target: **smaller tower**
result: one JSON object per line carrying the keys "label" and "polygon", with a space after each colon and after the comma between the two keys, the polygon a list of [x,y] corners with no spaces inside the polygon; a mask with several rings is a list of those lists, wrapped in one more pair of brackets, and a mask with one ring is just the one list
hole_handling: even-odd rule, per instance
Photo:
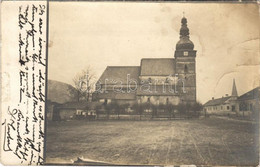
{"label": "smaller tower", "polygon": [[231,96],[237,97],[238,95],[236,86],[235,81],[235,79],[233,79],[233,83],[232,92]]}

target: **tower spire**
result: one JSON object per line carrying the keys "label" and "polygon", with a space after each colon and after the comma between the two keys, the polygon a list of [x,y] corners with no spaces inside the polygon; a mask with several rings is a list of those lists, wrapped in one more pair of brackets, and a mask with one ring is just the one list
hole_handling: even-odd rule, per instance
{"label": "tower spire", "polygon": [[230,95],[234,96],[238,96],[237,90],[235,82],[235,79],[233,79],[233,81],[232,94]]}
{"label": "tower spire", "polygon": [[188,38],[190,38],[189,35],[189,29],[187,25],[187,20],[184,15],[184,11],[183,14],[183,18],[181,19],[181,23],[180,34],[179,32],[180,36],[180,39],[176,45],[176,50],[193,50],[194,46],[193,42]]}
{"label": "tower spire", "polygon": [[182,26],[181,24],[180,34],[180,38],[188,37],[189,39],[189,30],[187,26],[187,20],[183,15],[182,21],[181,19]]}

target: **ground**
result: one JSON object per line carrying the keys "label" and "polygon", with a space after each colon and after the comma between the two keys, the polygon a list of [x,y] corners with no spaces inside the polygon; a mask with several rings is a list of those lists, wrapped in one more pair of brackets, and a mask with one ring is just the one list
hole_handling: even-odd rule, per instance
{"label": "ground", "polygon": [[203,119],[175,120],[151,121],[93,121],[91,122],[83,121],[49,122],[47,130],[47,162],[57,163],[58,162],[70,162],[71,159],[76,160],[77,157],[82,157],[94,160],[103,161],[118,164],[140,164],[163,165],[169,164],[176,165],[184,164],[207,165],[258,165],[258,135],[257,124],[251,122],[214,118],[205,118]]}

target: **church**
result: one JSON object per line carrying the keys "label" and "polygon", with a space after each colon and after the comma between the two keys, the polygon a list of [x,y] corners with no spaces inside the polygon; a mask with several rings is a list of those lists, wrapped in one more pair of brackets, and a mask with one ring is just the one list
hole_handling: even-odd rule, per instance
{"label": "church", "polygon": [[196,103],[196,50],[194,50],[194,45],[189,36],[189,30],[187,26],[187,20],[184,16],[181,20],[180,38],[176,45],[174,56],[174,58],[147,58],[141,59],[140,66],[107,66],[107,67],[99,79],[96,85],[96,90],[93,97],[98,101],[103,102],[106,104],[112,102],[116,102],[120,104],[129,103],[129,104],[138,103],[145,103],[147,102],[153,104],[172,104],[177,105],[181,103]]}

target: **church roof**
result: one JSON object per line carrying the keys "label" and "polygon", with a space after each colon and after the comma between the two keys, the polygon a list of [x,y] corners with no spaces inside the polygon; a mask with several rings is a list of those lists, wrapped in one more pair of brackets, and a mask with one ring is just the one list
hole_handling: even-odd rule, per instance
{"label": "church roof", "polygon": [[223,104],[230,98],[232,97],[228,96],[227,97],[217,98],[219,99],[214,99],[210,100],[203,105],[205,106],[214,106]]}
{"label": "church roof", "polygon": [[174,67],[174,59],[172,58],[146,58],[141,60],[141,71],[140,75],[143,76],[164,76],[173,75],[175,74]]}
{"label": "church roof", "polygon": [[[106,84],[120,84],[121,81],[122,83],[123,84],[127,84],[127,75],[129,75],[129,78],[132,80],[136,80],[137,82],[139,77],[140,71],[140,67],[138,66],[107,66],[107,67],[99,79],[99,80],[101,84],[105,84],[105,80],[106,82]],[[117,81],[118,83],[114,82]]]}

